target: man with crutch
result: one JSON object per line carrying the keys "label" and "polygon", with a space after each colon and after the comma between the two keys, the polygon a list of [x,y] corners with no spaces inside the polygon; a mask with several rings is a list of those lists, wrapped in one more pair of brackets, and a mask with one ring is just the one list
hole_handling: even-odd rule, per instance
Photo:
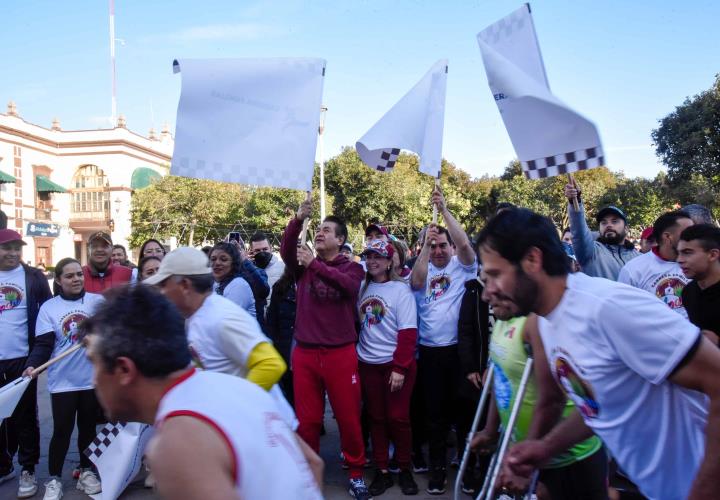
{"label": "man with crutch", "polygon": [[[554,266],[564,251],[551,220],[526,209],[505,211],[490,221],[478,238],[486,283],[485,296],[492,302],[510,301],[517,309],[516,316],[536,312],[545,355],[534,353],[538,363],[549,363],[554,380],[552,384],[538,378],[541,391],[565,391],[575,403],[578,412],[563,420],[540,439],[527,440],[514,446],[506,459],[507,466],[514,473],[526,476],[562,451],[596,433],[641,492],[649,498],[719,498],[720,487],[717,481],[720,467],[720,351],[701,335],[700,330],[643,291],[621,284],[580,274],[568,274],[567,267]],[[563,409],[538,402],[535,411],[554,415],[559,419]]]}

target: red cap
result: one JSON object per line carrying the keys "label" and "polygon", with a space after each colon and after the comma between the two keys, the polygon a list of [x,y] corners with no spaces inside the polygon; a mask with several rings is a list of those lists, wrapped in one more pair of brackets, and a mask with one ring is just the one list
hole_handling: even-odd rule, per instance
{"label": "red cap", "polygon": [[23,245],[27,244],[22,240],[22,236],[17,232],[13,230],[9,229],[0,229],[0,244],[9,243],[9,242],[18,241]]}
{"label": "red cap", "polygon": [[380,256],[385,258],[392,259],[394,252],[394,248],[390,242],[377,239],[369,242],[365,249],[362,253],[362,255],[366,255],[369,253],[374,253]]}
{"label": "red cap", "polygon": [[652,226],[644,229],[641,234],[641,239],[645,240],[650,239],[653,235],[653,228]]}
{"label": "red cap", "polygon": [[390,236],[387,230],[384,226],[377,224],[372,224],[368,225],[365,231],[365,237],[369,236],[370,231],[374,230],[379,232],[385,236],[389,238]]}

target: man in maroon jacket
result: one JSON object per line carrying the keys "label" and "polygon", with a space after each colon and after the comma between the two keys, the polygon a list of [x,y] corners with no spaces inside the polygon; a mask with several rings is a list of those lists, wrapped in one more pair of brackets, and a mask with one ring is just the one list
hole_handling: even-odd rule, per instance
{"label": "man in maroon jacket", "polygon": [[350,471],[349,493],[355,498],[364,500],[370,497],[362,477],[365,458],[360,419],[361,394],[356,349],[357,333],[355,328],[356,306],[360,284],[364,274],[361,266],[340,253],[340,249],[347,239],[347,228],[342,220],[333,216],[326,217],[318,229],[314,241],[317,258],[308,247],[298,247],[297,242],[305,219],[311,215],[311,201],[305,201],[286,228],[281,244],[281,254],[286,266],[294,272],[297,282],[297,308],[294,336],[297,344],[292,354],[295,408],[299,422],[298,433],[317,453],[324,408],[324,392],[327,391],[340,433],[342,451]]}
{"label": "man in maroon jacket", "polygon": [[128,283],[131,279],[132,273],[131,269],[111,262],[112,250],[112,240],[110,235],[104,231],[98,231],[90,236],[88,242],[88,264],[82,267],[85,280],[85,291],[92,293],[102,293],[107,289],[118,285]]}

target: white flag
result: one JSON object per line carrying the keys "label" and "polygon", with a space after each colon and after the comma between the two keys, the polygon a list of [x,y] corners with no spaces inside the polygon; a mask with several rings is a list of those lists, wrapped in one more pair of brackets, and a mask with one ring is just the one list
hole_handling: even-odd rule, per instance
{"label": "white flag", "polygon": [[419,171],[439,179],[441,166],[448,60],[439,60],[407,94],[398,102],[356,143],[356,149],[363,162],[371,168],[384,172],[391,170],[394,166],[402,148],[420,155]]}
{"label": "white flag", "polygon": [[526,176],[533,179],[548,177],[605,165],[605,161],[598,132],[594,124],[570,108],[551,94],[528,3],[514,12],[480,32],[477,37],[491,90],[496,101],[509,135]]}
{"label": "white flag", "polygon": [[174,63],[175,72],[182,70],[182,87],[177,116],[174,153],[171,164],[171,174],[175,175],[254,185],[310,190],[312,180],[321,108],[325,61],[321,59],[297,58],[278,58],[274,59],[189,59]]}
{"label": "white flag", "polygon": [[84,452],[96,466],[102,483],[102,492],[92,497],[96,500],[116,500],[137,475],[141,467],[144,450],[153,432],[152,426],[135,422],[127,423],[108,423],[100,432],[85,452]]}
{"label": "white flag", "polygon": [[28,386],[31,381],[31,377],[21,377],[6,385],[0,388],[0,420],[10,417],[14,411]]}

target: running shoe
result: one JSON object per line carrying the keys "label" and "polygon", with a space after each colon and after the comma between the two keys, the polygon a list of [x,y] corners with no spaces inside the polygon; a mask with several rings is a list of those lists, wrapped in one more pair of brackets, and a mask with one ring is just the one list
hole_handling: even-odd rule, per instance
{"label": "running shoe", "polygon": [[419,490],[417,485],[410,470],[402,470],[399,475],[398,482],[403,495],[417,495]]}
{"label": "running shoe", "polygon": [[351,496],[357,500],[373,500],[364,481],[361,477],[357,479],[350,479],[349,483],[349,487],[348,491]]}
{"label": "running shoe", "polygon": [[0,476],[0,484],[2,484],[16,477],[16,472],[14,468],[15,467],[11,467],[9,471],[1,475]]}
{"label": "running shoe", "polygon": [[60,500],[63,496],[63,489],[61,481],[57,478],[53,477],[45,485],[45,492],[42,500]]}
{"label": "running shoe", "polygon": [[101,492],[102,490],[101,483],[96,474],[92,470],[88,469],[82,470],[76,486],[78,490],[82,491],[88,495],[93,495]]}
{"label": "running shoe", "polygon": [[28,498],[33,496],[38,492],[38,487],[36,479],[34,474],[27,470],[23,470],[20,477],[17,495],[18,498]]}
{"label": "running shoe", "polygon": [[427,492],[432,495],[440,495],[445,493],[447,481],[446,480],[446,473],[445,468],[436,468],[431,471],[430,476],[428,483]]}
{"label": "running shoe", "polygon": [[378,496],[384,493],[387,489],[392,487],[394,483],[391,474],[388,472],[383,472],[379,469],[376,469],[374,478],[369,487],[369,493],[374,496]]}

